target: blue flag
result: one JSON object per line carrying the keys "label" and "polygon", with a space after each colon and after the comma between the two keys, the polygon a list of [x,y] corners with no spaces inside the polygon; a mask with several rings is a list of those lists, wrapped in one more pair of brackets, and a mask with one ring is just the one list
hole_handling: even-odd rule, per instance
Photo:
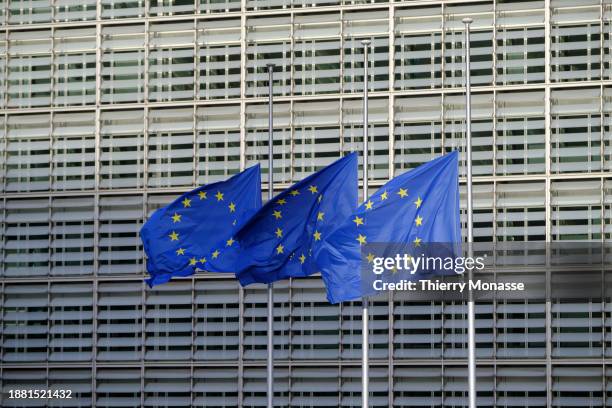
{"label": "blue flag", "polygon": [[[450,243],[455,255],[457,246],[461,242],[458,179],[458,153],[455,151],[416,168],[391,180],[376,192],[349,217],[332,232],[315,251],[315,258],[321,272],[327,291],[328,300],[332,303],[355,299],[364,296],[361,281],[362,248],[368,243],[399,243],[417,247],[426,243]],[[372,255],[364,254],[365,259]]]}
{"label": "blue flag", "polygon": [[263,206],[236,234],[234,238],[239,242],[237,247],[214,260],[212,265],[219,270],[235,271],[238,279],[243,286],[254,282],[267,283],[292,277],[303,277],[318,271],[313,261],[312,252],[332,230],[355,210],[357,203],[357,154],[351,154],[336,161],[318,172],[311,175],[281,193]]}
{"label": "blue flag", "polygon": [[147,270],[151,277],[146,281],[151,287],[168,281],[174,276],[188,276],[193,274],[196,269],[211,271],[220,271],[210,267],[210,261],[220,256],[221,251],[234,245],[233,234],[246,223],[251,216],[261,207],[261,185],[260,168],[258,164],[224,181],[205,185],[182,195],[168,205],[155,211],[141,229],[140,234],[147,257]]}

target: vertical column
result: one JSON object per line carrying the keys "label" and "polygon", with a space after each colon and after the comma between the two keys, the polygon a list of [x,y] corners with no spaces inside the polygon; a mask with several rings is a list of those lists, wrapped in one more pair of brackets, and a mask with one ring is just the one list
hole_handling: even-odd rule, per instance
{"label": "vertical column", "polygon": [[[267,404],[268,408],[272,408],[273,404],[274,392],[273,388],[274,380],[273,366],[274,342],[274,308],[273,283],[267,284]],[[268,201],[271,201],[273,196],[273,78],[274,64],[267,64],[269,79],[268,77],[269,90],[268,88],[269,118],[268,149]]]}
{"label": "vertical column", "polygon": [[[473,21],[471,18],[465,18],[461,21],[465,24],[465,78],[466,98],[465,102],[466,106],[466,166],[467,208],[467,231],[468,257],[473,257],[473,206],[472,183],[472,151],[471,128],[471,84],[470,25]],[[476,359],[475,326],[475,303],[470,290],[468,305],[468,392],[469,408],[476,408]],[[469,272],[469,279],[473,278],[471,269]]]}
{"label": "vertical column", "polygon": [[[369,148],[368,143],[369,139],[368,132],[368,93],[369,89],[368,56],[369,48],[371,40],[363,40],[362,44],[364,47],[364,80],[363,119],[363,201],[366,201],[368,196],[368,164]],[[362,298],[362,408],[367,408],[369,405],[369,329],[368,325],[369,321],[369,309],[367,296]]]}
{"label": "vertical column", "polygon": [[[547,242],[552,242],[551,229],[552,218],[551,197],[551,122],[551,43],[551,7],[550,0],[545,0],[545,90],[544,111],[545,119],[545,213],[546,218],[545,223],[545,238]],[[550,292],[550,274],[546,272],[546,279],[545,329],[546,347],[546,406],[552,406],[552,367],[551,363],[552,349],[552,305],[549,298]],[[546,261],[547,271],[550,263],[550,252],[547,248],[546,253]]]}

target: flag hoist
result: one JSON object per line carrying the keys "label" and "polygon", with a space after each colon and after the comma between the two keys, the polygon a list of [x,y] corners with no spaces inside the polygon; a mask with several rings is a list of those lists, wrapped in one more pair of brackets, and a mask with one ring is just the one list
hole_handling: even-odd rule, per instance
{"label": "flag hoist", "polygon": [[[274,310],[273,283],[268,283],[267,286],[267,408],[273,408],[273,349],[273,328]],[[269,121],[268,144],[268,201],[271,201],[273,197],[273,76],[274,64],[267,64],[269,79]]]}
{"label": "flag hoist", "polygon": [[[473,257],[473,206],[472,183],[472,151],[471,128],[471,93],[470,38],[470,24],[474,21],[470,18],[465,18],[461,21],[465,24],[465,67],[464,71],[466,90],[466,142],[465,146],[466,162],[467,209],[467,233],[468,257]],[[473,292],[469,290],[468,309],[468,391],[469,408],[476,408],[476,389],[475,322],[475,305],[473,297]],[[469,272],[469,279],[472,280],[472,269]]]}
{"label": "flag hoist", "polygon": [[[369,61],[368,57],[371,40],[364,40],[361,42],[364,47],[364,88],[363,111],[363,201],[365,202],[368,198],[368,157],[369,153],[368,144],[369,139],[368,132],[368,78],[369,80],[368,65]],[[369,391],[369,320],[369,310],[368,299],[365,295],[362,299],[362,407],[368,407]]]}

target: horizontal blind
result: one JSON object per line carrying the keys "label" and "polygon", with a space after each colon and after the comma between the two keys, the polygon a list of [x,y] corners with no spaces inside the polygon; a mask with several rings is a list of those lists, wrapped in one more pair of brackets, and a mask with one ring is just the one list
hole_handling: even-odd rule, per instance
{"label": "horizontal blind", "polygon": [[143,196],[105,196],[100,198],[99,205],[99,274],[133,274],[142,272],[143,266],[142,244],[138,234],[143,222]]}
{"label": "horizontal blind", "polygon": [[112,110],[100,112],[100,187],[106,189],[143,187],[144,180],[144,110]]}
{"label": "horizontal blind", "polygon": [[197,149],[197,157],[196,161],[197,175],[196,185],[200,185],[224,179],[231,175],[238,173],[240,169],[240,105],[222,105],[221,106],[199,107],[196,112],[196,122],[197,133],[196,137]]}

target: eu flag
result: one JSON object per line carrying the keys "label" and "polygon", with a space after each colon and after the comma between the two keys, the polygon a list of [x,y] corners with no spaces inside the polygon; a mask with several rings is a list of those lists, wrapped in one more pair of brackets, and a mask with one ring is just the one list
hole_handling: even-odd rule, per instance
{"label": "eu flag", "polygon": [[[461,243],[458,180],[458,153],[455,151],[418,167],[391,180],[376,192],[349,217],[332,232],[315,251],[315,258],[321,272],[327,291],[328,300],[332,303],[355,299],[364,295],[361,284],[361,248],[368,243],[397,243],[418,247],[426,243],[450,243],[456,256],[456,245]],[[363,254],[368,262],[372,262],[373,254]]]}
{"label": "eu flag", "polygon": [[261,185],[260,168],[258,164],[224,181],[205,185],[182,195],[168,205],[155,211],[141,229],[140,234],[147,257],[147,270],[151,277],[146,281],[151,287],[168,281],[174,276],[188,276],[194,273],[196,269],[211,271],[220,271],[210,267],[210,261],[220,256],[222,251],[234,245],[233,235],[261,206]]}
{"label": "eu flag", "polygon": [[335,225],[353,212],[357,203],[357,154],[350,154],[311,175],[282,192],[267,203],[234,235],[239,244],[232,252],[227,252],[227,259],[222,255],[212,263],[218,269],[236,272],[237,277],[243,286],[254,282],[267,283],[291,277],[301,277],[309,275],[317,271],[312,255],[314,250],[333,229]]}

